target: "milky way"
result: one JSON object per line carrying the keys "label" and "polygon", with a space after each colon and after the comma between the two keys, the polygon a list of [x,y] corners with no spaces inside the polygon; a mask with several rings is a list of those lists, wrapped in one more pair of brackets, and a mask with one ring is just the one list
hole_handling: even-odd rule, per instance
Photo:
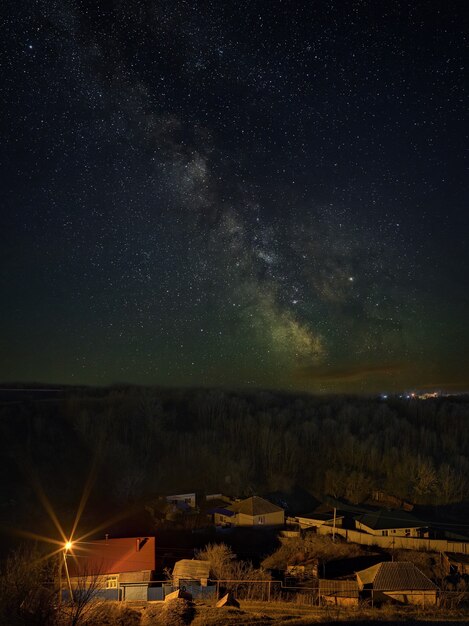
{"label": "milky way", "polygon": [[2,18],[6,47],[2,70],[5,111],[1,152],[4,217],[2,232],[2,356],[0,375],[3,380],[101,384],[123,381],[143,384],[252,386],[319,391],[380,391],[421,388],[468,389],[467,351],[469,347],[467,279],[469,275],[467,192],[464,146],[467,129],[464,53],[465,40],[457,5],[437,2],[184,1],[72,2],[16,2]]}

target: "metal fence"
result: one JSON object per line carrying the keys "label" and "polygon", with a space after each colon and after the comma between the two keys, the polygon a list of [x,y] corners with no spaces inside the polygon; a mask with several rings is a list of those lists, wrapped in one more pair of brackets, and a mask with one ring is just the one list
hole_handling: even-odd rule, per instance
{"label": "metal fence", "polygon": [[[448,610],[460,608],[469,608],[469,591],[462,590],[410,591],[380,590],[367,590],[359,591],[352,581],[320,580],[311,585],[291,586],[277,580],[248,580],[227,579],[223,580],[209,580],[207,585],[202,585],[197,581],[187,581],[179,587],[173,585],[168,581],[151,581],[121,582],[116,589],[97,588],[93,592],[93,598],[98,599],[145,602],[152,601],[164,601],[168,595],[179,589],[190,593],[193,599],[213,602],[230,591],[239,601],[280,602],[289,602],[293,604],[328,608],[332,606],[351,607],[361,606],[375,608],[391,603],[395,605],[415,606],[421,609],[437,609]],[[62,588],[61,595],[64,602],[70,600],[68,590]],[[74,589],[74,594],[87,593],[85,589]]]}

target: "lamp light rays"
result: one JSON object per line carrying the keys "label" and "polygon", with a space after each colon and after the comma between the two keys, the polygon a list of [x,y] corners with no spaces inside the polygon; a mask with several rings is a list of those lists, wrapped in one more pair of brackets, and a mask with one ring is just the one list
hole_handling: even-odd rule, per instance
{"label": "lamp light rays", "polygon": [[22,468],[44,510],[58,532],[59,538],[51,537],[32,531],[14,528],[4,529],[11,534],[48,545],[57,546],[53,550],[41,556],[38,562],[47,560],[61,553],[70,555],[77,564],[77,552],[92,552],[87,546],[87,539],[104,529],[115,523],[123,520],[131,514],[132,510],[125,510],[107,519],[93,528],[76,537],[78,528],[95,483],[98,470],[98,455],[96,451],[82,491],[77,509],[71,527],[70,533],[66,533],[53,506],[39,480],[37,473],[33,471],[32,462],[24,462],[24,456],[20,455],[16,458],[23,459]]}
{"label": "lamp light rays", "polygon": [[53,508],[51,503],[44,490],[38,478],[37,473],[33,471],[32,462],[24,457],[24,455],[20,455],[18,458],[23,460],[23,462],[20,466],[28,479],[38,499],[62,538],[62,546],[67,540],[67,538],[63,528]]}
{"label": "lamp light rays", "polygon": [[70,541],[73,541],[77,528],[87,503],[89,498],[96,479],[97,472],[98,466],[98,453],[96,449],[93,460],[81,497],[78,507],[74,522],[70,534]]}

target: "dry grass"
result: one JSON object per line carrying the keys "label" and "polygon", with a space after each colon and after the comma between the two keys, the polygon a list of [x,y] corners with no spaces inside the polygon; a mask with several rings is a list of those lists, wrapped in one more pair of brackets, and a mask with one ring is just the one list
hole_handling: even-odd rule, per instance
{"label": "dry grass", "polygon": [[246,612],[240,609],[228,607],[217,608],[215,607],[202,607],[197,607],[196,616],[191,626],[233,626],[250,625],[263,626],[272,624],[272,619],[269,617],[260,613]]}
{"label": "dry grass", "polygon": [[421,624],[428,626],[442,626],[469,623],[469,612],[460,610],[447,611],[405,607],[387,606],[380,608],[359,607],[355,609],[336,607],[319,607],[300,605],[288,602],[270,602],[240,601],[240,609],[229,607],[218,608],[204,601],[197,601],[192,604],[181,599],[163,603],[149,603],[142,611],[139,620],[139,612],[123,604],[107,603],[100,613],[96,613],[96,621],[88,622],[94,626],[180,626],[305,626],[332,624],[338,624],[358,626],[368,626],[373,623],[382,622],[399,626],[409,626]]}
{"label": "dry grass", "polygon": [[140,612],[122,603],[103,601],[103,602],[95,602],[82,625],[87,626],[140,626],[141,620],[141,616]]}

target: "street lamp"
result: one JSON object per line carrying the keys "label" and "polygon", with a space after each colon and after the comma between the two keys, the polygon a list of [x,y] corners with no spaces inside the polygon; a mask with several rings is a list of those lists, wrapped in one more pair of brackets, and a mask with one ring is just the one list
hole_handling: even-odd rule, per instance
{"label": "street lamp", "polygon": [[70,577],[68,568],[67,559],[67,554],[71,549],[73,545],[73,543],[69,540],[69,541],[65,542],[63,552],[62,551],[65,569],[68,585],[70,595],[70,599],[73,603],[74,597],[73,599],[73,594]]}

